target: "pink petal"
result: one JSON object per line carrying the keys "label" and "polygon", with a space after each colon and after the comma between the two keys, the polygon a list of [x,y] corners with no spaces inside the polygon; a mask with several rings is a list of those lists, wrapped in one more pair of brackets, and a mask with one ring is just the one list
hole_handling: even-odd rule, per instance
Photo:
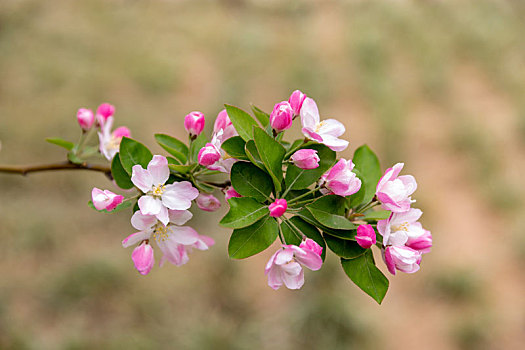
{"label": "pink petal", "polygon": [[167,208],[175,210],[183,210],[187,209],[191,207],[191,201],[195,199],[198,196],[199,192],[196,188],[193,187],[191,183],[187,181],[181,182],[176,182],[170,185],[166,185],[164,191],[162,195],[162,202]]}
{"label": "pink petal", "polygon": [[177,225],[182,225],[184,224],[191,219],[193,215],[190,211],[186,210],[168,210],[169,214],[169,221]]}
{"label": "pink petal", "polygon": [[158,214],[156,214],[157,219],[161,222],[166,226],[168,225],[169,221],[169,214],[168,210],[165,206],[161,205],[160,210]]}
{"label": "pink petal", "polygon": [[323,138],[324,140],[325,136],[331,136],[335,138],[337,138],[342,135],[345,131],[345,129],[344,125],[340,122],[334,119],[327,119],[322,121],[321,123],[321,127],[320,127],[318,132]]}
{"label": "pink petal", "polygon": [[139,231],[141,232],[137,232],[130,235],[122,241],[122,245],[126,248],[130,246],[134,245],[144,240],[149,239],[151,235],[151,231]]}
{"label": "pink petal", "polygon": [[143,243],[143,244],[135,248],[132,253],[132,259],[136,268],[139,272],[139,273],[143,275],[147,275],[151,270],[154,264],[154,259],[153,248],[149,244]]}
{"label": "pink petal", "polygon": [[306,98],[304,101],[300,111],[301,122],[304,129],[305,128],[314,129],[320,121],[319,112],[316,104],[314,100],[310,98]]}
{"label": "pink petal", "polygon": [[134,213],[131,219],[131,225],[136,229],[141,231],[148,230],[152,229],[155,224],[157,223],[157,219],[155,216],[142,214],[140,210]]}
{"label": "pink petal", "polygon": [[163,185],[168,179],[170,174],[170,170],[169,170],[167,158],[163,156],[159,155],[155,155],[149,163],[147,169],[151,176],[153,186],[154,185]]}
{"label": "pink petal", "polygon": [[153,179],[149,171],[145,169],[140,165],[137,164],[132,167],[132,173],[131,180],[135,186],[139,188],[143,193],[146,193],[152,189],[153,183]]}
{"label": "pink petal", "polygon": [[160,213],[162,206],[163,208],[161,200],[148,195],[143,195],[145,196],[140,197],[138,201],[138,205],[140,210],[143,215],[156,215]]}
{"label": "pink petal", "polygon": [[170,226],[171,230],[170,231],[170,239],[179,244],[187,245],[191,245],[196,243],[199,239],[199,234],[192,228],[188,226]]}
{"label": "pink petal", "polygon": [[328,147],[332,150],[338,152],[340,152],[344,150],[348,147],[349,143],[348,141],[337,138],[330,135],[321,135],[322,139],[322,143]]}

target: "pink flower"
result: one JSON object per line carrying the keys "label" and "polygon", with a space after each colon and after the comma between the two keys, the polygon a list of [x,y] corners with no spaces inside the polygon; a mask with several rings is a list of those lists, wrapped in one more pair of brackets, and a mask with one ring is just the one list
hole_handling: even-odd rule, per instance
{"label": "pink flower", "polygon": [[131,220],[132,226],[140,231],[132,234],[122,241],[123,247],[128,247],[146,240],[154,239],[163,254],[159,264],[161,267],[167,261],[177,266],[187,263],[189,259],[188,254],[192,249],[207,250],[210,246],[214,245],[214,240],[210,237],[199,235],[193,228],[186,226],[180,226],[187,222],[192,216],[191,212],[184,210],[169,210],[169,224],[165,225],[153,216],[148,215],[144,215],[139,211],[135,212]]}
{"label": "pink flower", "polygon": [[215,211],[219,209],[221,205],[220,201],[214,196],[211,194],[200,193],[196,200],[198,207],[202,210],[211,212]]}
{"label": "pink flower", "polygon": [[376,189],[376,194],[384,209],[394,212],[403,212],[409,210],[412,202],[410,195],[417,189],[417,183],[413,176],[410,175],[398,176],[404,165],[403,163],[398,163],[387,170],[379,182]]}
{"label": "pink flower", "polygon": [[295,90],[291,95],[288,101],[292,108],[294,112],[294,115],[299,115],[300,113],[301,108],[305,99],[306,99],[306,95],[299,90]]}
{"label": "pink flower", "polygon": [[334,119],[328,119],[321,121],[320,120],[319,112],[316,104],[314,100],[310,98],[306,98],[303,103],[300,113],[302,125],[302,133],[308,138],[316,141],[325,145],[334,151],[342,151],[347,148],[349,142],[338,138],[340,136],[345,132],[345,128],[343,124]]}
{"label": "pink flower", "polygon": [[203,148],[201,148],[198,154],[198,161],[200,165],[207,166],[211,165],[215,163],[220,160],[221,156],[221,154],[220,149],[215,146],[215,145],[211,143],[207,143]]}
{"label": "pink flower", "polygon": [[225,199],[226,201],[230,198],[236,197],[237,198],[243,197],[231,186],[229,186],[224,190],[225,194]]}
{"label": "pink flower", "polygon": [[400,213],[392,213],[388,219],[378,221],[377,227],[378,231],[383,237],[383,245],[386,246],[390,245],[399,246],[403,246],[410,240],[414,241],[416,239],[424,235],[426,231],[418,221],[422,214],[422,210],[412,208],[407,211]]}
{"label": "pink flower", "polygon": [[432,236],[430,231],[426,230],[425,230],[424,234],[420,236],[416,237],[409,237],[406,243],[406,246],[418,251],[422,253],[428,253],[431,251],[432,243]]}
{"label": "pink flower", "polygon": [[279,217],[283,215],[286,212],[287,208],[287,201],[284,199],[277,199],[277,200],[269,205],[270,216],[275,217]]}
{"label": "pink flower", "polygon": [[[202,159],[203,164],[199,161],[200,165],[204,165],[210,170],[214,170],[219,171],[225,173],[230,173],[233,164],[238,160],[230,157],[221,147],[223,141],[223,132],[222,128],[219,132],[213,135],[211,142],[206,145],[206,147],[209,147],[206,152],[206,154],[203,150]],[[214,163],[206,164],[215,159],[216,159]],[[199,160],[200,158],[200,151],[199,153]]]}
{"label": "pink flower", "polygon": [[141,196],[137,203],[143,215],[153,215],[164,224],[167,225],[169,221],[168,209],[177,210],[184,210],[191,207],[191,202],[198,196],[199,192],[189,181],[176,182],[172,184],[165,184],[169,177],[170,173],[167,159],[163,156],[155,155],[148,165],[146,170],[139,164],[132,166],[132,173],[131,180],[135,186],[139,188],[145,195]]}
{"label": "pink flower", "polygon": [[115,107],[112,105],[108,103],[103,103],[97,108],[96,117],[97,121],[100,126],[104,126],[105,122],[107,121],[107,119],[113,116],[115,112]]}
{"label": "pink flower", "polygon": [[391,274],[396,275],[396,269],[403,272],[408,273],[413,273],[417,272],[420,268],[421,258],[421,253],[416,250],[410,248],[405,246],[387,246],[384,251],[384,259],[388,269]]}
{"label": "pink flower", "polygon": [[214,134],[218,134],[222,129],[221,140],[220,138],[221,143],[225,141],[231,137],[238,135],[238,134],[233,125],[225,109],[223,109],[218,115],[214,124]]}
{"label": "pink flower", "polygon": [[120,127],[111,132],[111,129],[113,125],[114,119],[113,117],[109,117],[105,122],[102,127],[101,132],[98,132],[99,140],[99,150],[108,160],[112,160],[115,154],[119,151],[120,143],[123,137],[130,137],[131,134],[128,128],[124,127]]}
{"label": "pink flower", "polygon": [[279,289],[283,284],[290,289],[300,289],[304,283],[304,273],[302,265],[314,271],[320,270],[322,264],[322,260],[320,255],[322,248],[311,239],[307,239],[302,243],[300,247],[293,245],[284,245],[271,257],[266,266],[265,273],[268,277],[268,285],[275,290]]}
{"label": "pink flower", "polygon": [[144,242],[135,248],[132,253],[132,259],[136,268],[141,275],[147,275],[151,270],[154,264],[154,252],[152,247],[148,243]]}
{"label": "pink flower", "polygon": [[82,130],[86,131],[90,129],[93,125],[95,118],[93,113],[91,109],[80,108],[77,112],[77,119],[78,123],[82,129]]}
{"label": "pink flower", "polygon": [[318,155],[316,150],[310,149],[300,149],[293,154],[290,159],[296,166],[302,169],[314,169],[319,167],[319,163],[320,159]]}
{"label": "pink flower", "polygon": [[192,135],[198,135],[202,132],[204,128],[205,122],[204,114],[200,112],[196,111],[194,111],[185,116],[184,125],[187,132]]}
{"label": "pink flower", "polygon": [[357,242],[362,248],[367,249],[371,247],[372,245],[376,244],[376,235],[374,230],[372,226],[368,224],[364,225],[360,225],[357,229],[357,234],[355,237]]}
{"label": "pink flower", "polygon": [[97,210],[104,210],[111,211],[116,208],[119,204],[123,202],[124,197],[122,195],[118,195],[108,190],[102,190],[95,187],[92,190],[92,202],[94,206]]}
{"label": "pink flower", "polygon": [[279,132],[290,128],[292,124],[294,113],[293,109],[287,101],[283,101],[275,105],[273,110],[270,116],[270,124],[272,128]]}
{"label": "pink flower", "polygon": [[357,192],[358,192],[361,186],[361,181],[352,170],[355,166],[351,160],[340,159],[336,164],[321,177],[320,185],[324,185],[329,192],[341,196],[348,196]]}

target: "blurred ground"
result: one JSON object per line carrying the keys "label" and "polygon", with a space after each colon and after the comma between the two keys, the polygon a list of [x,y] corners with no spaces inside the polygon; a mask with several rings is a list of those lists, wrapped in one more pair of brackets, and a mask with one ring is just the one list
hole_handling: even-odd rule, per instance
{"label": "blurred ground", "polygon": [[384,168],[398,161],[406,162],[406,171],[418,178],[417,205],[424,210],[423,224],[433,232],[435,249],[424,259],[420,273],[391,277],[391,288],[381,307],[348,282],[333,255],[320,273],[306,273],[307,282],[301,292],[273,291],[267,286],[263,270],[271,251],[241,262],[227,260],[227,231],[210,224],[210,215],[197,214],[191,223],[203,234],[212,235],[218,243],[209,253],[195,252],[186,266],[157,268],[147,277],[140,277],[131,266],[130,249],[122,249],[119,242],[132,231],[127,214],[105,216],[87,208],[91,186],[109,187],[102,175],[86,173],[47,173],[23,177],[0,175],[0,349],[378,349],[521,349],[525,340],[525,277],[520,267],[525,263],[525,233],[522,225],[525,160],[525,3],[518,1],[245,1],[139,1],[109,0],[71,1],[5,0],[0,3],[0,164],[22,164],[61,160],[62,151],[42,140],[50,135],[75,140],[78,135],[75,118],[76,109],[108,101],[117,106],[116,124],[130,126],[133,136],[160,152],[151,135],[161,131],[183,139],[182,119],[190,110],[202,110],[208,117],[208,130],[222,103],[231,103],[246,108],[251,101],[268,111],[297,87],[318,101],[322,115],[343,120],[351,146],[343,155],[350,157],[354,149],[366,141],[380,156]]}

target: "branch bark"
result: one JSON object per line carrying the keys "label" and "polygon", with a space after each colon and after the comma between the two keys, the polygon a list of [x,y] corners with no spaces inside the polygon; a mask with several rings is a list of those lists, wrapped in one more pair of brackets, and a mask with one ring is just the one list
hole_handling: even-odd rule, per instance
{"label": "branch bark", "polygon": [[30,173],[43,172],[48,171],[71,170],[88,170],[92,171],[101,172],[107,176],[111,177],[111,169],[108,167],[100,165],[87,164],[87,163],[80,164],[76,164],[66,161],[64,162],[47,164],[26,166],[4,166],[0,165],[0,173],[4,173],[26,175]]}

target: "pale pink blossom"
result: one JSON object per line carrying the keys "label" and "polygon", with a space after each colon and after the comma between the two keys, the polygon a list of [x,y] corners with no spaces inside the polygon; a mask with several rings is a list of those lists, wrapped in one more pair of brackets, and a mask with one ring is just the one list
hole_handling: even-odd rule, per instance
{"label": "pale pink blossom", "polygon": [[132,255],[132,260],[135,266],[139,273],[143,275],[147,275],[151,270],[155,262],[154,257],[154,253],[153,249],[150,244],[146,243],[147,242],[143,242],[133,250]]}
{"label": "pale pink blossom", "polygon": [[420,268],[421,258],[421,252],[405,246],[387,246],[384,251],[384,259],[388,269],[391,274],[395,275],[397,270],[407,273],[413,273],[417,272]]}
{"label": "pale pink blossom", "polygon": [[327,194],[332,193],[341,196],[348,196],[357,192],[358,192],[361,187],[361,181],[352,170],[355,166],[351,160],[340,159],[336,164],[321,177],[320,184],[327,188],[321,192]]}
{"label": "pale pink blossom", "polygon": [[[203,162],[209,163],[211,160],[216,159],[215,163],[205,165],[208,169],[218,171],[225,173],[230,173],[231,169],[233,165],[237,160],[237,159],[230,157],[221,147],[223,140],[223,131],[222,128],[219,132],[214,134],[211,141],[207,146],[209,149],[209,154],[210,159],[204,160],[205,155],[203,150]],[[218,152],[218,158],[215,152]],[[210,158],[213,153],[213,159]],[[199,161],[202,166],[203,164]]]}
{"label": "pale pink blossom", "polygon": [[409,175],[398,176],[404,165],[403,163],[398,163],[392,167],[388,169],[380,180],[376,188],[376,193],[378,200],[382,203],[382,207],[393,212],[403,212],[409,210],[412,202],[411,196],[417,188],[417,184],[415,179],[413,176]]}
{"label": "pale pink blossom", "polygon": [[310,239],[306,239],[299,247],[294,245],[284,245],[271,257],[266,266],[265,273],[268,277],[268,285],[275,290],[279,289],[283,284],[290,289],[298,289],[302,287],[304,283],[304,273],[302,265],[314,271],[319,270],[322,265],[322,261],[321,257],[322,249],[317,243]]}
{"label": "pale pink blossom", "polygon": [[290,128],[293,120],[294,112],[289,102],[284,101],[275,105],[270,115],[269,120],[271,127],[278,132],[285,130]]}
{"label": "pale pink blossom", "polygon": [[132,166],[132,173],[131,180],[135,186],[141,190],[144,194],[138,201],[138,205],[143,215],[153,215],[166,225],[169,221],[168,209],[177,210],[184,210],[191,207],[191,201],[198,197],[199,192],[189,181],[176,182],[172,184],[165,184],[169,177],[170,173],[167,159],[163,156],[159,155],[155,155],[148,165],[146,170],[139,164]]}
{"label": "pale pink blossom", "polygon": [[108,160],[112,160],[115,155],[119,150],[120,144],[123,137],[130,137],[131,134],[128,128],[124,127],[120,127],[116,129],[112,132],[111,130],[113,125],[114,119],[113,117],[109,117],[105,122],[102,127],[100,132],[98,132],[99,140],[99,150]]}
{"label": "pale pink blossom", "polygon": [[431,251],[432,245],[433,244],[431,232],[427,230],[425,230],[424,234],[420,236],[416,237],[409,237],[406,243],[406,246],[418,251],[422,253],[428,253]]}
{"label": "pale pink blossom", "polygon": [[202,210],[206,211],[211,212],[215,211],[219,209],[221,205],[220,201],[214,196],[211,194],[200,193],[196,200],[197,206]]}
{"label": "pale pink blossom", "polygon": [[187,222],[192,216],[191,212],[184,210],[169,210],[169,222],[166,226],[155,217],[150,215],[144,215],[139,211],[135,212],[131,220],[133,227],[140,231],[132,234],[122,241],[122,246],[127,247],[146,241],[155,240],[163,254],[158,265],[162,266],[167,261],[177,266],[187,263],[189,259],[188,254],[192,249],[205,250],[214,245],[214,241],[211,237],[200,235],[192,228],[188,226],[180,226]]}
{"label": "pale pink blossom", "polygon": [[90,130],[93,125],[95,118],[92,110],[83,108],[79,108],[77,112],[77,120],[80,127],[85,131]]}
{"label": "pale pink blossom", "polygon": [[295,90],[291,95],[288,101],[292,108],[294,112],[294,115],[299,115],[300,113],[301,108],[305,99],[306,99],[306,95],[299,90]]}
{"label": "pale pink blossom", "polygon": [[205,123],[205,118],[203,113],[198,111],[194,111],[185,116],[184,125],[187,132],[192,135],[198,135],[203,131]]}
{"label": "pale pink blossom", "polygon": [[309,149],[300,149],[293,154],[290,158],[294,165],[302,169],[314,169],[319,167],[319,163],[320,159],[317,153],[317,150]]}
{"label": "pale pink blossom", "polygon": [[287,208],[287,201],[284,199],[278,199],[269,205],[270,216],[275,217],[279,217],[283,215],[286,212]]}
{"label": "pale pink blossom", "polygon": [[219,134],[220,130],[222,130],[222,135],[221,133],[220,139],[221,143],[234,136],[237,136],[238,134],[229,117],[226,110],[224,109],[219,112],[214,124],[214,131],[213,129],[214,134]]}
{"label": "pale pink blossom", "polygon": [[92,190],[92,202],[94,206],[97,210],[104,210],[111,211],[117,207],[118,205],[122,203],[124,198],[122,195],[118,195],[108,190],[102,190],[95,187]]}
{"label": "pale pink blossom", "polygon": [[408,211],[400,213],[392,213],[388,219],[378,221],[377,226],[378,231],[383,237],[383,245],[386,246],[390,245],[399,246],[405,246],[410,239],[413,243],[418,238],[425,235],[426,231],[418,221],[422,214],[422,210],[411,208]]}
{"label": "pale pink blossom", "polygon": [[349,142],[338,138],[346,131],[344,125],[335,119],[328,119],[321,121],[320,120],[319,112],[316,104],[314,100],[310,98],[306,98],[303,103],[300,113],[302,125],[302,133],[308,138],[316,141],[325,145],[334,151],[340,152],[347,148]]}
{"label": "pale pink blossom", "polygon": [[372,226],[368,224],[363,224],[365,225],[359,225],[357,229],[357,233],[355,237],[356,240],[359,245],[363,248],[367,249],[376,244],[376,235],[374,230]]}
{"label": "pale pink blossom", "polygon": [[225,199],[226,201],[231,198],[236,197],[234,198],[238,198],[242,197],[232,186],[228,186],[224,191],[225,195]]}
{"label": "pale pink blossom", "polygon": [[115,107],[112,105],[108,103],[103,103],[97,108],[96,115],[96,119],[98,124],[102,127],[103,127],[105,123],[108,119],[109,118],[113,116],[115,112]]}

